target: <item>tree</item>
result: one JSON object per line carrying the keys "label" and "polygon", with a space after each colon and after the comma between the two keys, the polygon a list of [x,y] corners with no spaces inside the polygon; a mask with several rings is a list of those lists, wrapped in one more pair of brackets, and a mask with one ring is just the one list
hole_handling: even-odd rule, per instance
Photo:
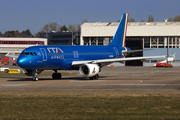
{"label": "tree", "polygon": [[88,20],[84,19],[83,21],[82,19],[82,24],[88,22]]}
{"label": "tree", "polygon": [[129,20],[128,18],[128,22],[135,22],[135,19],[134,18],[130,18]]}
{"label": "tree", "polygon": [[49,23],[50,32],[51,31],[57,31],[58,27],[58,24],[55,22],[51,23]]}
{"label": "tree", "polygon": [[44,26],[41,30],[41,32],[45,32],[44,33],[53,31],[58,32],[59,31],[61,26],[55,22],[51,23],[49,23],[44,25]]}
{"label": "tree", "polygon": [[26,31],[22,31],[22,37],[33,37],[33,36],[28,28]]}
{"label": "tree", "polygon": [[140,22],[147,22],[145,20],[141,20]]}
{"label": "tree", "polygon": [[65,25],[61,27],[60,32],[67,31],[68,31],[68,29]]}
{"label": "tree", "polygon": [[7,31],[1,36],[6,37],[22,37],[22,36],[21,32],[20,34],[18,30],[14,31]]}
{"label": "tree", "polygon": [[50,31],[49,26],[48,24],[45,24],[43,28],[42,27],[41,32],[49,32]]}
{"label": "tree", "polygon": [[154,22],[154,17],[151,15],[149,15],[148,18],[148,22]]}
{"label": "tree", "polygon": [[168,22],[169,20],[169,22],[176,21],[180,21],[180,15],[177,15],[177,16],[173,18],[169,18]]}
{"label": "tree", "polygon": [[174,21],[173,20],[171,17],[167,20],[170,22]]}
{"label": "tree", "polygon": [[75,32],[76,30],[76,29],[75,25],[73,25],[69,24],[68,28],[69,32]]}
{"label": "tree", "polygon": [[39,38],[39,34],[42,32],[40,31],[37,33],[36,33],[34,37],[35,37]]}
{"label": "tree", "polygon": [[76,25],[76,30],[79,31],[81,30],[81,25],[79,24]]}

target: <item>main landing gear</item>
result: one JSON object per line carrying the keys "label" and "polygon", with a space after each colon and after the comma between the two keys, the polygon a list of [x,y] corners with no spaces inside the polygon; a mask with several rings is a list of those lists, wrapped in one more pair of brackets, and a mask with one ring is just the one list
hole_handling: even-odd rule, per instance
{"label": "main landing gear", "polygon": [[96,76],[90,77],[90,80],[99,79],[99,74],[94,75]]}
{"label": "main landing gear", "polygon": [[[61,79],[61,73],[57,73],[57,70],[54,71],[56,72],[52,74],[52,79]],[[37,70],[36,70],[33,77],[33,81],[38,81],[38,76],[37,76],[39,71]]]}
{"label": "main landing gear", "polygon": [[61,79],[61,75],[62,77],[61,73],[57,73],[57,70],[54,71],[56,72],[52,74],[52,79]]}

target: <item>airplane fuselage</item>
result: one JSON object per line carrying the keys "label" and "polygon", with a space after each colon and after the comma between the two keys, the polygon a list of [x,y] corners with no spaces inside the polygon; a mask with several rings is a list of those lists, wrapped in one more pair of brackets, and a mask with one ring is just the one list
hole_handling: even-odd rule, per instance
{"label": "airplane fuselage", "polygon": [[58,46],[54,45],[52,46],[36,46],[30,47],[25,49],[18,58],[17,61],[18,65],[23,68],[26,69],[33,69],[46,70],[50,69],[65,70],[78,70],[79,68],[79,66],[73,66],[71,65],[72,61],[95,60],[104,59],[119,58],[124,57],[122,53],[123,49],[125,51],[130,51],[130,49],[125,47],[109,46]]}

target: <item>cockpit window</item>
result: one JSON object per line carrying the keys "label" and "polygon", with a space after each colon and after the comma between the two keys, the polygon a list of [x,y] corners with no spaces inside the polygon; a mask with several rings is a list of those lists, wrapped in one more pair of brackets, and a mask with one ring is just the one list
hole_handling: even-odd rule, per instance
{"label": "cockpit window", "polygon": [[29,52],[25,52],[24,55],[29,55]]}
{"label": "cockpit window", "polygon": [[20,55],[23,55],[24,53],[24,51],[22,51]]}
{"label": "cockpit window", "polygon": [[38,55],[34,52],[33,52],[36,57]]}
{"label": "cockpit window", "polygon": [[32,51],[31,53],[30,51],[30,55],[33,55]]}
{"label": "cockpit window", "polygon": [[23,52],[25,51],[21,52],[20,56],[21,55],[27,55],[25,56],[29,55],[36,56],[38,55],[34,52]]}

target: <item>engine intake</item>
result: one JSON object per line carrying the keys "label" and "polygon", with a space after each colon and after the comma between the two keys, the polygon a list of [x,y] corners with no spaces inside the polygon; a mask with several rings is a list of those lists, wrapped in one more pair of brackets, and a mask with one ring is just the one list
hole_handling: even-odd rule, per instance
{"label": "engine intake", "polygon": [[90,77],[94,76],[99,73],[100,69],[98,65],[96,64],[83,64],[82,66],[81,64],[79,71],[82,76],[86,77]]}

